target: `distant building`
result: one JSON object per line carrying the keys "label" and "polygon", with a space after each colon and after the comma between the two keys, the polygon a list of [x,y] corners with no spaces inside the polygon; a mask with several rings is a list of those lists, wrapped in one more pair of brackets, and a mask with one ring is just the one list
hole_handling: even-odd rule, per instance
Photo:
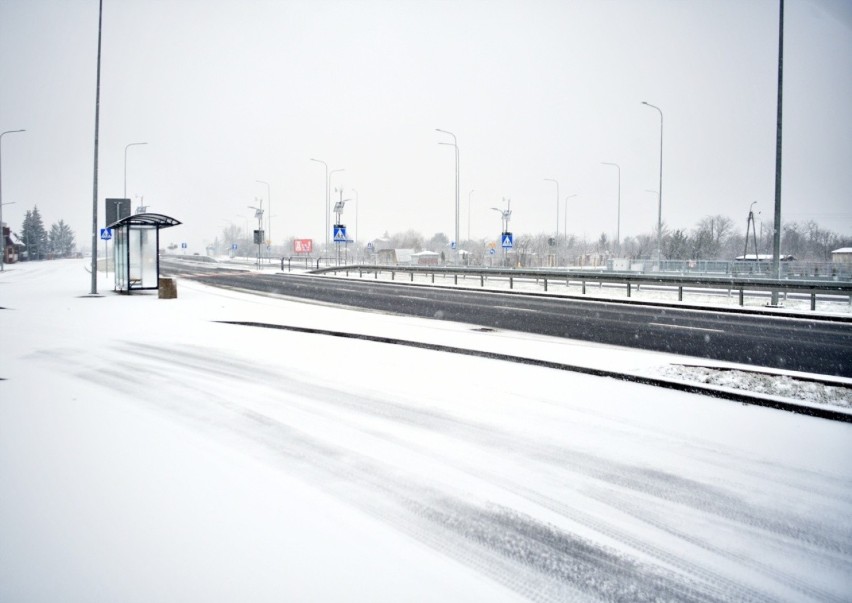
{"label": "distant building", "polygon": [[414,265],[423,266],[437,266],[439,263],[440,255],[439,253],[426,250],[418,253],[411,254],[411,261]]}
{"label": "distant building", "polygon": [[18,258],[18,250],[11,238],[11,231],[9,226],[2,226],[2,235],[0,235],[2,239],[2,246],[3,262],[11,264],[17,262]]}
{"label": "distant building", "polygon": [[835,263],[847,265],[852,265],[852,247],[845,247],[847,248],[842,248],[832,251],[832,262]]}

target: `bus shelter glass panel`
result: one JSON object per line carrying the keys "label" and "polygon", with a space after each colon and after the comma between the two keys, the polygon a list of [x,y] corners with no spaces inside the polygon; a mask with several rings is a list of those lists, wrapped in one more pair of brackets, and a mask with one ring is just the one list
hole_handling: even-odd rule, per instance
{"label": "bus shelter glass panel", "polygon": [[119,291],[126,291],[128,288],[128,230],[126,226],[114,229],[115,234],[113,251],[114,255],[115,277],[115,289]]}
{"label": "bus shelter glass panel", "polygon": [[156,226],[134,225],[129,230],[129,264],[128,279],[129,289],[158,288],[158,269],[157,244],[158,234]]}

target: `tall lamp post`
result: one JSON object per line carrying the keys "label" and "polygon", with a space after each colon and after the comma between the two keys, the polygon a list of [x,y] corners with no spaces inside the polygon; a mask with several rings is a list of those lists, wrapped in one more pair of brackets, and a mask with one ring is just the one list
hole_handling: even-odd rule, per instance
{"label": "tall lamp post", "polygon": [[4,271],[6,247],[6,241],[5,232],[2,227],[3,222],[2,217],[2,142],[2,138],[7,134],[24,132],[27,130],[22,129],[18,130],[13,130],[0,133],[0,240],[2,240],[2,253],[0,253],[0,271]]}
{"label": "tall lamp post", "polygon": [[[326,248],[328,248],[328,239],[329,233],[331,229],[330,216],[331,210],[330,197],[327,202],[326,209]],[[327,190],[330,191],[331,181],[334,174],[339,172],[346,171],[343,169],[336,169],[329,171],[329,184]]]}
{"label": "tall lamp post", "polygon": [[663,160],[663,113],[660,108],[645,101],[642,101],[643,104],[657,110],[660,116],[660,150],[659,171],[658,200],[658,245],[657,247],[658,263],[661,263],[662,259],[662,229],[661,222],[662,186]]}
{"label": "tall lamp post", "polygon": [[566,238],[566,246],[567,244],[567,233],[568,211],[568,200],[572,198],[577,196],[577,194],[573,194],[566,196],[564,202],[565,202],[565,206],[563,214],[564,216],[564,229],[563,234]]}
{"label": "tall lamp post", "polygon": [[555,266],[558,266],[558,240],[559,208],[559,202],[560,198],[559,189],[559,182],[555,179],[549,178],[545,178],[544,180],[552,182],[556,184],[556,232],[554,242],[554,252]]}
{"label": "tall lamp post", "polygon": [[471,195],[476,191],[472,189],[469,193],[468,206],[468,217],[467,222],[468,230],[467,235],[467,239],[469,242],[471,237],[470,232],[471,206]]}
{"label": "tall lamp post", "polygon": [[[455,152],[455,232],[455,237],[456,255],[458,258],[459,238],[459,149],[457,143],[457,139],[455,134],[451,132],[437,128],[436,131],[453,136],[453,141],[452,146],[454,146]],[[438,143],[441,144],[450,144],[448,143]]]}
{"label": "tall lamp post", "polygon": [[618,164],[610,162],[600,162],[604,165],[613,166],[617,168],[618,172],[618,194],[617,217],[617,241],[616,243],[617,249],[620,249],[620,217],[621,195],[621,176],[620,167]]}
{"label": "tall lamp post", "polygon": [[328,214],[329,192],[329,176],[328,167],[327,163],[318,159],[312,158],[309,160],[319,163],[323,164],[325,168],[325,197],[324,201],[325,209],[325,214],[324,231],[326,234],[326,247],[328,243],[327,232]]}
{"label": "tall lamp post", "polygon": [[134,143],[130,143],[125,146],[124,157],[124,193],[123,198],[127,198],[126,188],[127,174],[127,152],[129,147],[134,146],[145,145],[149,143],[145,142],[136,142]]}
{"label": "tall lamp post", "polygon": [[358,191],[353,188],[353,191],[355,195],[355,233],[352,238],[353,242],[353,247],[355,251],[356,259],[356,264],[358,261],[358,256],[359,256],[357,244],[358,238],[358,214],[359,198]]}
{"label": "tall lamp post", "polygon": [[267,188],[267,211],[269,215],[267,220],[268,224],[267,240],[272,244],[271,225],[272,216],[271,203],[271,188],[269,183],[265,181],[261,180],[256,180],[257,183],[265,184]]}

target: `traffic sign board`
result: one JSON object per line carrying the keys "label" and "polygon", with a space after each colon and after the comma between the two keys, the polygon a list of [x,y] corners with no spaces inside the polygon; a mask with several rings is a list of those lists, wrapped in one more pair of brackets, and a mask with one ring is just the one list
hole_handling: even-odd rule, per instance
{"label": "traffic sign board", "polygon": [[108,228],[103,228],[101,229],[100,230],[100,238],[103,240],[107,241],[111,240],[112,236],[112,229]]}
{"label": "traffic sign board", "polygon": [[238,245],[237,243],[233,243],[231,246],[231,249],[235,251],[238,249]]}
{"label": "traffic sign board", "polygon": [[341,242],[347,242],[346,226],[338,224],[339,225],[334,225],[334,242],[338,243]]}
{"label": "traffic sign board", "polygon": [[513,234],[510,232],[505,232],[501,234],[502,242],[502,247],[505,249],[511,249],[513,246]]}

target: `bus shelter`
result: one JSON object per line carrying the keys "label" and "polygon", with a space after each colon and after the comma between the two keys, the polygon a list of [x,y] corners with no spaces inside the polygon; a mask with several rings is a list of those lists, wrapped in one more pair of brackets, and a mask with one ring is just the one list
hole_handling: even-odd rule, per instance
{"label": "bus shelter", "polygon": [[161,214],[149,213],[142,213],[125,217],[108,226],[114,234],[115,291],[128,293],[134,290],[155,290],[159,288],[159,231],[164,228],[182,224],[178,220]]}

